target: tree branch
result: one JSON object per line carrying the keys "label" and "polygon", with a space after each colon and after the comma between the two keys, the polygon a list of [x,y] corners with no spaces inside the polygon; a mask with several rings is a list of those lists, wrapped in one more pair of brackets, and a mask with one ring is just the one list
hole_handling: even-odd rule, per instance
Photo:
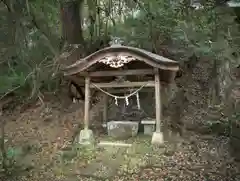
{"label": "tree branch", "polygon": [[59,54],[58,50],[54,47],[53,48],[52,43],[49,38],[47,34],[40,26],[37,21],[35,14],[32,12],[30,12],[30,14],[32,18],[32,22],[35,27],[43,34],[45,41],[46,39],[49,43],[48,45],[53,54],[55,55]]}
{"label": "tree branch", "polygon": [[10,6],[7,2],[7,0],[2,0],[0,1],[4,3],[3,4],[7,7],[8,11],[9,12],[13,12],[12,8]]}

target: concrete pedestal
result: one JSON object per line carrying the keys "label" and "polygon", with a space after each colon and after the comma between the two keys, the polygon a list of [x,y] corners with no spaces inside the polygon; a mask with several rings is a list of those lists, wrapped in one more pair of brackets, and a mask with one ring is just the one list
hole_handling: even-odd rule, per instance
{"label": "concrete pedestal", "polygon": [[144,125],[144,135],[148,135],[152,136],[152,135],[155,130],[155,125]]}
{"label": "concrete pedestal", "polygon": [[155,120],[150,120],[152,119],[148,120],[142,120],[141,123],[142,124],[144,125],[144,134],[147,135],[153,136],[152,135],[155,130],[155,123],[156,125]]}
{"label": "concrete pedestal", "polygon": [[160,145],[164,143],[163,134],[162,132],[154,132],[152,136],[152,139],[151,143],[156,145]]}
{"label": "concrete pedestal", "polygon": [[92,130],[88,129],[84,129],[80,131],[79,140],[79,144],[87,145],[95,143],[94,142],[94,138]]}

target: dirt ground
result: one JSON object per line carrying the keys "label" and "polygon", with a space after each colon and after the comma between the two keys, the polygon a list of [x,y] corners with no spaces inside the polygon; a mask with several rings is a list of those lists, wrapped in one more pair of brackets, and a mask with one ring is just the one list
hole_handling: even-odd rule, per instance
{"label": "dirt ground", "polygon": [[[128,148],[106,146],[102,147],[96,145],[92,146],[84,147],[75,143],[71,144],[73,136],[77,129],[78,123],[82,121],[82,104],[73,104],[60,98],[58,100],[44,101],[44,106],[39,102],[26,108],[19,107],[2,118],[6,119],[5,131],[6,135],[5,140],[7,152],[15,162],[9,176],[4,175],[0,175],[0,181],[7,181],[20,180],[33,181],[80,181],[89,180],[98,181],[102,180],[117,181],[162,181],[186,181],[190,180],[197,181],[236,181],[240,180],[240,173],[237,169],[238,165],[230,155],[229,150],[229,139],[226,137],[220,137],[208,135],[202,135],[192,132],[187,132],[184,137],[179,137],[173,134],[166,137],[164,145],[156,146],[151,145],[151,137],[147,136],[139,135],[123,142],[132,143],[132,147]],[[96,142],[112,139],[103,134],[99,129],[94,129],[94,133],[96,138]]]}

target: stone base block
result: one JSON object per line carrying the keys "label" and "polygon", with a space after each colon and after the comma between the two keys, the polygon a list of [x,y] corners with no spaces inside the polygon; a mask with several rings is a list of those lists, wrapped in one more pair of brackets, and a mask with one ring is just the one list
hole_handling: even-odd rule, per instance
{"label": "stone base block", "polygon": [[152,141],[151,142],[152,144],[156,144],[159,145],[164,143],[163,134],[162,132],[154,132],[152,136]]}
{"label": "stone base block", "polygon": [[155,131],[155,127],[156,121],[153,119],[145,119],[141,121],[141,125],[142,123],[144,126],[144,134],[146,135],[150,135],[151,137],[154,131]]}
{"label": "stone base block", "polygon": [[144,125],[144,133],[145,135],[149,135],[152,136],[152,135],[155,130],[155,125]]}
{"label": "stone base block", "polygon": [[94,142],[94,138],[92,130],[88,129],[84,129],[80,131],[79,142],[79,144],[87,145],[95,143]]}

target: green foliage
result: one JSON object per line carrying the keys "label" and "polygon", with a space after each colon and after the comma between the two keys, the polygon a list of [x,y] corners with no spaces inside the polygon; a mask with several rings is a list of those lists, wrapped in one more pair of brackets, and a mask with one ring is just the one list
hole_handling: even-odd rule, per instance
{"label": "green foliage", "polygon": [[[8,144],[8,140],[6,139],[4,139],[4,145],[1,145],[0,156],[0,174],[2,173],[9,176],[17,176],[17,174],[22,173],[26,171],[28,171],[33,168],[31,155],[32,156],[36,153],[40,152],[41,149],[39,145],[37,144],[26,144],[19,146],[7,146]],[[3,144],[2,139],[3,138],[0,138],[1,144]]]}
{"label": "green foliage", "polygon": [[122,24],[118,24],[117,27],[111,30],[113,35],[122,37],[125,41],[125,42],[131,44],[129,45],[140,47],[151,50],[158,50],[160,45],[169,39],[172,33],[174,28],[177,24],[177,6],[175,7],[168,1],[160,1],[155,0],[151,1],[140,1],[137,8],[132,9],[133,12],[131,16],[126,17],[124,22]]}
{"label": "green foliage", "polygon": [[[150,50],[159,53],[166,45],[170,51],[173,51],[180,60],[187,60],[193,54],[201,56],[208,56],[210,60],[218,60],[219,65],[227,61],[234,63],[239,63],[239,25],[234,21],[235,15],[231,8],[223,7],[215,7],[214,1],[207,1],[203,9],[197,10],[193,10],[187,2],[188,1],[150,0],[132,1],[128,0],[122,1],[107,0],[103,1],[86,1],[81,8],[82,12],[82,19],[84,23],[83,30],[83,34],[88,45],[92,45],[97,39],[110,35],[123,38],[126,44]],[[0,64],[1,68],[0,75],[0,96],[18,87],[27,92],[37,95],[42,88],[55,87],[51,86],[56,80],[50,78],[54,69],[53,59],[59,54],[61,31],[61,23],[59,5],[59,1],[55,0],[47,1],[37,0],[20,3],[16,0],[0,5],[0,11],[2,28],[0,30],[1,34],[0,53],[1,57]],[[233,57],[233,53],[238,56]]]}
{"label": "green foliage", "polygon": [[196,11],[190,11],[188,15],[192,19],[183,19],[179,22],[178,26],[174,35],[176,42],[179,36],[185,45],[187,49],[196,54],[201,56],[205,55],[210,57],[214,59],[223,60],[233,60],[232,52],[239,53],[239,45],[237,41],[235,41],[239,38],[238,25],[234,22],[234,18],[233,14],[224,8],[213,7],[212,5],[208,5],[204,9]]}
{"label": "green foliage", "polygon": [[[17,166],[17,161],[18,163],[19,159],[23,159],[21,158],[22,154],[22,150],[18,148],[9,147],[6,151],[6,155],[5,159],[4,156],[3,156],[1,151],[0,153],[0,168],[3,168],[4,169],[3,172],[9,175],[10,174],[12,174],[14,170],[15,170]],[[2,165],[3,164],[5,165]]]}
{"label": "green foliage", "polygon": [[[31,93],[36,87],[36,81],[38,89],[42,87],[43,85],[48,84],[51,79],[49,79],[51,72],[53,68],[52,64],[53,64],[52,60],[55,55],[54,54],[58,48],[58,38],[60,34],[58,25],[59,25],[58,9],[55,5],[56,1],[32,1],[28,4],[17,3],[17,1],[12,1],[7,4],[1,4],[0,13],[2,17],[1,22],[4,28],[0,29],[1,34],[5,34],[2,42],[9,42],[6,44],[0,44],[0,53],[1,57],[0,64],[1,68],[0,75],[0,97],[11,91],[22,93],[27,92]],[[34,94],[37,95],[39,90],[34,90]],[[36,21],[38,25],[35,25]]]}
{"label": "green foliage", "polygon": [[239,123],[240,119],[240,113],[238,112],[236,112],[236,113],[232,115],[232,120],[234,121],[238,121]]}
{"label": "green foliage", "polygon": [[78,159],[88,160],[89,161],[93,159],[96,155],[96,148],[91,146],[84,146],[77,144],[75,144],[70,147],[62,151],[61,156],[61,160],[62,158],[63,162],[68,162],[72,160],[77,158]]}

